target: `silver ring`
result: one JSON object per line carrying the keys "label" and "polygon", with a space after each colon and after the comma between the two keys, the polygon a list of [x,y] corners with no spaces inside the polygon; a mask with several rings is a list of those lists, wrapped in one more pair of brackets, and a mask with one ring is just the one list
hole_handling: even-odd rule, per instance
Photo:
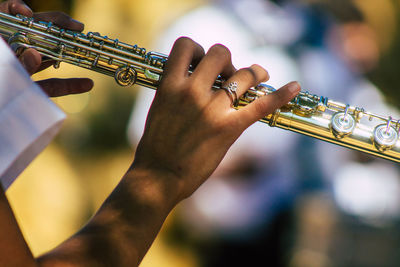
{"label": "silver ring", "polygon": [[232,103],[232,107],[237,107],[238,105],[238,100],[237,93],[238,83],[236,82],[232,82],[227,85],[229,86],[224,86],[220,88],[222,89],[227,92],[227,93],[231,99]]}

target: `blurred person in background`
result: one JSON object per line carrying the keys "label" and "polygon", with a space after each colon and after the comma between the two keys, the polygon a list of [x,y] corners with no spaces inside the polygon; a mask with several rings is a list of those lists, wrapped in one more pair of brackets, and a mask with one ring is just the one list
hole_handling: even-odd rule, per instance
{"label": "blurred person in background", "polygon": [[[221,45],[214,45],[205,53],[203,48],[188,38],[180,38],[174,44],[160,85],[148,116],[145,131],[135,155],[135,159],[123,179],[93,218],[76,234],[55,249],[35,259],[25,242],[3,190],[0,190],[0,264],[6,266],[131,266],[138,265],[150,246],[167,216],[177,203],[190,196],[210,175],[220,162],[231,145],[249,125],[286,103],[298,93],[301,87],[296,83],[290,83],[270,95],[260,98],[239,111],[232,112],[232,101],[224,90],[212,91],[211,87],[217,76],[222,75],[228,83],[237,82],[239,96],[251,87],[269,79],[268,74],[262,67],[255,65],[237,70],[233,67],[229,50]],[[93,83],[87,79],[57,80],[46,80],[35,85],[21,68],[2,41],[3,64],[10,68],[10,72],[3,75],[1,88],[5,93],[13,90],[9,78],[23,83],[16,83],[22,93],[26,93],[27,97],[11,103],[19,107],[29,105],[30,97],[29,92],[34,91],[33,96],[39,99],[35,104],[38,109],[43,104],[52,106],[37,89],[39,84],[50,96],[56,96],[89,91]],[[0,10],[14,15],[18,13],[49,21],[60,27],[80,31],[84,25],[61,13],[34,14],[21,0],[12,0],[1,3]],[[21,61],[30,74],[44,67],[38,52],[33,49],[27,49],[21,56]],[[15,140],[25,140],[19,133],[11,133],[2,137],[1,141],[6,147]],[[28,111],[21,110],[19,123],[31,124]],[[196,67],[189,77],[188,72],[189,64]],[[6,109],[3,113],[6,123],[10,116]],[[60,113],[53,105],[53,113]],[[63,115],[55,115],[56,119],[61,119]],[[19,153],[26,152],[22,148]],[[1,156],[7,158],[7,154]]]}
{"label": "blurred person in background", "polygon": [[[296,155],[290,152],[298,141],[298,136],[281,130],[269,129],[265,124],[257,123],[247,129],[233,145],[212,177],[189,199],[180,206],[176,215],[177,231],[184,231],[185,241],[182,245],[194,243],[201,266],[220,266],[224,264],[231,266],[242,266],[252,262],[263,262],[267,259],[270,265],[279,266],[282,260],[280,250],[289,245],[279,234],[289,229],[291,207],[297,188],[296,182],[297,176]],[[278,44],[274,45],[265,45],[261,36],[256,36],[237,16],[237,10],[232,9],[240,2],[243,6],[237,8],[250,17],[261,19],[260,15],[249,14],[254,11],[265,15],[264,1],[254,8],[246,6],[249,1],[229,1],[207,5],[189,12],[166,29],[153,49],[165,53],[170,49],[171,41],[180,36],[187,36],[197,41],[207,49],[217,42],[229,44],[234,65],[240,67],[255,61],[267,67],[271,78],[269,84],[278,88],[286,79],[295,79],[299,77],[295,62],[279,44],[294,37],[297,33],[296,19],[290,20],[282,32],[286,32],[285,36],[271,36]],[[139,91],[132,115],[128,136],[135,148],[144,129],[146,115],[155,93],[145,87]],[[276,11],[276,7],[268,4]]]}
{"label": "blurred person in background", "polygon": [[[307,177],[318,163],[325,185],[322,194],[306,194],[297,201],[297,227],[296,242],[290,262],[291,266],[396,266],[398,261],[394,247],[398,247],[391,238],[387,238],[387,231],[397,232],[395,225],[400,215],[400,174],[398,164],[322,142],[314,142],[314,156],[312,161],[304,160],[309,157],[302,157],[303,177]],[[388,41],[393,39],[395,6],[392,1],[382,1],[378,7],[374,1],[302,1],[306,6],[298,6],[309,18],[308,22],[309,34],[305,36],[309,46],[299,45],[293,49],[302,72],[301,82],[304,88],[338,101],[360,107],[377,114],[388,115],[398,118],[400,113],[392,104],[397,93],[385,91],[386,97],[369,78],[377,67],[389,46]],[[382,249],[373,249],[362,244],[373,243]],[[323,28],[325,33],[319,37],[314,32],[322,32]],[[302,145],[307,156],[306,141]],[[315,21],[324,21],[321,28]],[[382,16],[387,23],[382,24]]]}
{"label": "blurred person in background", "polygon": [[[257,123],[246,130],[228,152],[222,163],[213,175],[191,198],[181,205],[175,220],[176,225],[170,236],[185,245],[193,244],[201,266],[241,266],[254,262],[267,262],[274,266],[324,266],[334,262],[344,262],[343,258],[330,256],[334,216],[341,211],[354,215],[377,216],[385,220],[398,216],[399,172],[395,164],[323,142],[275,129]],[[271,77],[269,84],[276,86],[288,79],[297,79],[310,92],[364,108],[382,114],[391,114],[396,117],[397,111],[389,106],[380,92],[364,75],[376,66],[380,56],[377,39],[371,27],[367,24],[359,6],[352,1],[319,1],[215,0],[185,14],[170,25],[155,43],[153,50],[167,52],[173,40],[182,34],[197,40],[206,48],[218,41],[230,45],[235,66],[245,66],[250,61],[265,65]],[[137,143],[144,127],[146,113],[155,94],[144,87],[139,93],[132,116],[128,135],[134,147]],[[298,225],[299,230],[303,224],[315,225],[305,207],[314,205],[315,195],[320,201],[315,210],[326,218],[319,223],[323,233],[315,238],[320,241],[314,243],[304,239],[304,234],[294,232]],[[379,187],[385,190],[386,197],[359,189]],[[364,215],[352,208],[362,206]],[[383,173],[385,178],[378,181],[374,177],[380,177]],[[320,262],[320,265],[312,265],[311,262]],[[302,198],[311,200],[302,202]],[[339,206],[332,205],[335,201]]]}

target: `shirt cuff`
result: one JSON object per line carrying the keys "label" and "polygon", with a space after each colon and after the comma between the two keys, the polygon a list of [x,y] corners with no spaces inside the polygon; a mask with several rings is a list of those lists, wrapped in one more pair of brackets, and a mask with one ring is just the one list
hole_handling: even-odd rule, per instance
{"label": "shirt cuff", "polygon": [[43,92],[36,84],[32,83],[31,87],[16,96],[4,106],[0,108],[0,181],[4,191],[11,185],[16,178],[26,167],[52,140],[60,128],[62,122],[65,118],[64,114]]}

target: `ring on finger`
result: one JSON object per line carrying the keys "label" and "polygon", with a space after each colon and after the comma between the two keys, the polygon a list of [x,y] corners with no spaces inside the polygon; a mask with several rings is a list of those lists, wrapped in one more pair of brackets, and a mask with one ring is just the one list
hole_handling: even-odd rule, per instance
{"label": "ring on finger", "polygon": [[238,100],[237,93],[238,83],[236,82],[231,82],[227,85],[229,86],[223,86],[220,88],[227,92],[227,93],[231,100],[232,101],[231,106],[233,107],[237,107],[238,105]]}

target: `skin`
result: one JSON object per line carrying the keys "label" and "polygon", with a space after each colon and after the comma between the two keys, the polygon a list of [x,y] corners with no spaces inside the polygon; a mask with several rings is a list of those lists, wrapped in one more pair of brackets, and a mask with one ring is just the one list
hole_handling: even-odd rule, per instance
{"label": "skin", "polygon": [[[0,266],[137,266],[153,242],[167,216],[178,203],[191,195],[213,172],[219,164],[229,148],[247,127],[286,103],[299,92],[300,87],[297,82],[290,83],[270,95],[260,98],[238,111],[230,108],[231,100],[223,89],[214,91],[210,88],[219,74],[226,79],[226,84],[232,81],[239,82],[238,95],[242,94],[252,86],[269,79],[268,72],[256,64],[238,71],[233,67],[229,50],[218,43],[205,53],[203,48],[189,38],[180,38],[174,44],[165,69],[163,77],[148,115],[145,131],[137,149],[134,160],[119,184],[91,220],[80,231],[51,251],[37,258],[33,257],[19,229],[4,193],[0,189]],[[38,82],[50,96],[58,96],[67,94],[84,92],[90,89],[92,84],[90,80],[67,79],[48,82]],[[83,26],[61,13],[50,14],[41,14],[42,18],[54,21],[60,26],[82,31]],[[41,63],[40,55],[32,49],[21,56],[24,65],[31,74],[44,67]],[[12,14],[23,9],[26,14],[31,11],[20,1],[14,0],[2,3],[0,7]],[[196,66],[193,75],[188,74],[189,65]],[[31,59],[34,64],[24,64]]]}
{"label": "skin", "polygon": [[[71,17],[61,12],[51,12],[33,13],[31,9],[20,0],[13,0],[11,1],[7,1],[0,4],[0,11],[6,13],[14,15],[21,14],[33,18],[38,21],[50,21],[55,25],[67,29],[80,32],[84,30],[84,24],[71,18]],[[87,78],[76,78],[62,79],[52,78],[36,82],[51,97],[63,96],[63,95],[83,93],[89,91],[93,86],[93,81]],[[27,49],[19,58],[20,62],[31,75],[48,67],[55,63],[54,61],[42,62],[42,57],[35,49]]]}

